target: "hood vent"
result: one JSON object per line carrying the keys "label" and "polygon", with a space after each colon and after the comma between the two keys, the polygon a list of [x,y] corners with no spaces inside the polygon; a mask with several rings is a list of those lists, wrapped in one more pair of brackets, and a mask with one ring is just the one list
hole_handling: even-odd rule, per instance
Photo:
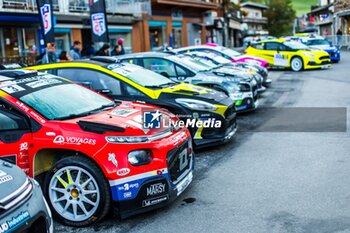
{"label": "hood vent", "polygon": [[86,121],[80,121],[77,123],[81,128],[82,130],[99,134],[103,134],[107,132],[124,132],[125,130],[124,128],[116,126],[109,125],[98,123]]}

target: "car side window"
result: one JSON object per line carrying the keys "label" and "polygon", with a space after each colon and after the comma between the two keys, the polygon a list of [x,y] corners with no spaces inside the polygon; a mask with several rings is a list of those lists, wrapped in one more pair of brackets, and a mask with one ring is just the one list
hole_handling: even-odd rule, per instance
{"label": "car side window", "polygon": [[9,131],[21,130],[25,130],[28,129],[28,126],[25,119],[20,116],[13,113],[9,110],[4,109],[0,109],[0,132]]}
{"label": "car side window", "polygon": [[160,74],[166,77],[176,77],[175,64],[171,62],[164,59],[158,58],[144,58],[143,61],[144,67],[147,69],[151,70]]}
{"label": "car side window", "polygon": [[257,44],[252,44],[251,46],[256,49],[261,50],[265,49],[264,48],[264,44],[262,43],[255,43]]}
{"label": "car side window", "polygon": [[183,68],[177,65],[176,64],[176,68],[177,76],[180,77],[185,77],[189,76],[189,73]]}
{"label": "car side window", "polygon": [[121,59],[121,62],[129,63],[130,64],[139,65],[139,60],[137,59],[131,58],[127,58],[125,59]]}
{"label": "car side window", "polygon": [[86,69],[73,68],[69,68],[67,69],[58,69],[57,74],[59,76],[63,76],[61,77],[67,78],[77,83],[87,87],[96,91],[107,90],[111,91],[110,95],[120,95],[122,94],[121,85],[120,81],[117,79],[106,74],[104,74],[98,71]]}
{"label": "car side window", "polygon": [[126,85],[125,90],[127,94],[131,96],[146,97],[146,95],[133,87],[129,85]]}
{"label": "car side window", "polygon": [[282,51],[286,51],[286,47],[283,44],[274,42],[269,42],[265,43],[265,50]]}

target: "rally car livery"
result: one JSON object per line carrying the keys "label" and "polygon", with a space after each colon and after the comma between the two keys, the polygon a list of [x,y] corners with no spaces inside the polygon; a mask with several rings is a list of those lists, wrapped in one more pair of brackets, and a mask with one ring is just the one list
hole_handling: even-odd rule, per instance
{"label": "rally car livery", "polygon": [[[53,223],[50,210],[44,198],[39,184],[34,180],[27,177],[20,168],[9,162],[0,159],[0,233],[18,232],[53,233]],[[0,127],[5,127],[2,123],[0,119]]]}
{"label": "rally car livery", "polygon": [[329,41],[322,37],[310,37],[312,38],[306,37],[308,38],[302,38],[302,43],[303,43],[311,48],[316,49],[322,50],[328,53],[332,62],[338,63],[339,62],[341,58],[340,54],[340,50],[335,46],[332,45]]}
{"label": "rally car livery", "polygon": [[[111,98],[120,100],[139,101],[156,105],[167,109],[176,114],[184,121],[186,121],[194,141],[194,146],[199,147],[203,147],[228,141],[236,133],[236,114],[233,100],[222,92],[189,84],[174,82],[154,72],[148,70],[136,65],[125,63],[116,63],[116,59],[108,57],[97,57],[86,61],[53,64],[30,67],[29,69],[44,70],[69,79],[106,95]],[[220,122],[220,125],[201,125],[193,124],[192,119],[200,119],[204,121]]]}
{"label": "rally car livery", "polygon": [[330,67],[330,58],[329,54],[323,51],[319,50],[313,50],[305,45],[301,43],[284,39],[278,39],[276,40],[270,40],[258,42],[253,44],[246,49],[245,53],[249,55],[257,56],[267,60],[273,67],[284,68],[290,68],[294,71],[299,71],[309,69],[324,69]]}
{"label": "rally car livery", "polygon": [[172,50],[169,52],[176,54],[181,54],[191,52],[203,52],[208,53],[206,52],[214,53],[223,57],[230,60],[231,62],[238,63],[242,62],[247,63],[253,65],[257,65],[265,68],[269,70],[270,66],[267,60],[261,58],[261,57],[242,54],[232,49],[221,46],[217,44],[205,44],[207,45],[190,46]]}
{"label": "rally car livery", "polygon": [[[112,207],[122,218],[152,209],[166,204],[181,194],[192,181],[194,161],[191,138],[187,129],[178,125],[178,118],[166,110],[140,103],[126,102],[115,102],[82,86],[73,83],[67,80],[48,74],[37,73],[33,71],[17,70],[17,71],[0,71],[0,157],[17,164],[26,174],[39,180],[52,211],[64,224],[75,226],[84,226],[92,224],[104,217]],[[169,125],[159,123],[169,121]]]}
{"label": "rally car livery", "polygon": [[[253,78],[252,74],[243,73],[239,70],[233,71],[224,70],[214,64],[203,63],[184,54],[174,55],[170,55],[166,53],[144,52],[145,53],[130,54],[117,57],[118,61],[136,64],[158,73],[166,77],[175,82],[184,82],[211,88],[220,91],[224,92],[232,98],[238,111],[254,110],[258,105],[258,87]],[[218,67],[221,70],[217,70]]]}

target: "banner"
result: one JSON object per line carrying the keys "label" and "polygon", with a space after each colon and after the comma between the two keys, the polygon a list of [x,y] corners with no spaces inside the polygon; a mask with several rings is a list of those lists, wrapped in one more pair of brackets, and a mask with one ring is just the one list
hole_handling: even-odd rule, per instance
{"label": "banner", "polygon": [[45,44],[52,42],[52,43],[55,42],[54,33],[54,24],[53,15],[52,0],[37,0],[37,5],[38,11],[41,21],[41,29]]}
{"label": "banner", "polygon": [[106,15],[105,1],[103,0],[90,0],[90,15],[91,19],[92,37],[92,42],[104,42],[108,43],[109,41],[108,28],[107,24]]}

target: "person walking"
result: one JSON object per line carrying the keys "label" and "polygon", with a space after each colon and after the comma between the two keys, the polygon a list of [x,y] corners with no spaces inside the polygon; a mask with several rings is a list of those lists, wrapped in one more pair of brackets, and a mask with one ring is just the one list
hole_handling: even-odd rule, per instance
{"label": "person walking", "polygon": [[56,52],[56,48],[54,43],[47,43],[45,50],[45,53],[42,58],[41,63],[44,64],[54,63],[57,62],[57,57],[55,53]]}
{"label": "person walking", "polygon": [[73,46],[72,46],[70,51],[69,54],[69,58],[70,56],[72,60],[80,60],[82,58],[81,53],[82,48],[81,43],[80,41],[74,41]]}
{"label": "person walking", "polygon": [[100,50],[96,52],[98,53],[94,54],[97,56],[110,56],[109,51],[110,46],[108,44],[104,44]]}
{"label": "person walking", "polygon": [[339,50],[341,49],[342,45],[343,41],[342,43],[343,38],[343,34],[341,28],[339,28],[336,34],[337,36],[337,46]]}

